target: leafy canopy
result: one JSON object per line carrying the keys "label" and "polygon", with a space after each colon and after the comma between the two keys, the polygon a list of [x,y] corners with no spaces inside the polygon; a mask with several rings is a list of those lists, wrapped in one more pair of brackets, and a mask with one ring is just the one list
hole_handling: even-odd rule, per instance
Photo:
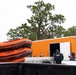
{"label": "leafy canopy", "polygon": [[32,5],[28,5],[27,8],[31,10],[32,14],[33,15],[29,18],[31,19],[27,19],[28,23],[27,25],[27,23],[23,24],[15,29],[10,29],[8,33],[7,32],[7,36],[9,36],[9,38],[14,39],[20,37],[26,37],[32,40],[38,40],[43,39],[54,38],[54,36],[59,37],[60,37],[64,30],[65,29],[61,26],[60,25],[65,22],[65,17],[63,15],[59,14],[53,14],[52,10],[53,12],[55,10],[55,6],[49,3],[44,3],[43,1],[39,1],[37,2],[36,2]]}

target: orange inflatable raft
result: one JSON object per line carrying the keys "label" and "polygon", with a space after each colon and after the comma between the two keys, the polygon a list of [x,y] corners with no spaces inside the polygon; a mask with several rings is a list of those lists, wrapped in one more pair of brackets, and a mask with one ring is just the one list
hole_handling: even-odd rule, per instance
{"label": "orange inflatable raft", "polygon": [[0,62],[21,62],[25,60],[23,59],[29,55],[31,56],[32,52],[31,48],[32,42],[32,41],[26,38],[20,38],[22,39],[13,40],[0,43]]}

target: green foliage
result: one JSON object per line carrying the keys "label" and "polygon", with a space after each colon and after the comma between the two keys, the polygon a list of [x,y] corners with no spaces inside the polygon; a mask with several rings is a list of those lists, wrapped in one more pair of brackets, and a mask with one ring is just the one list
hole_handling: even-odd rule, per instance
{"label": "green foliage", "polygon": [[59,26],[56,26],[55,32],[54,36],[59,37],[63,36],[61,35],[64,34],[65,30],[63,27],[58,25]]}
{"label": "green foliage", "polygon": [[64,35],[67,36],[76,36],[76,26],[73,26],[69,28],[65,31]]}
{"label": "green foliage", "polygon": [[[33,15],[29,18],[31,19],[27,19],[28,23],[29,24],[22,24],[22,26],[18,27],[15,29],[10,29],[8,33],[7,32],[7,36],[10,36],[8,37],[13,39],[19,37],[27,37],[31,39],[31,40],[35,40],[44,39],[53,38],[54,36],[59,37],[60,37],[63,32],[64,28],[60,26],[58,26],[65,22],[65,17],[63,15],[59,14],[54,14],[53,16],[52,11],[55,10],[55,6],[49,3],[45,3],[42,1],[37,1],[39,2],[35,2],[34,5],[30,5],[26,7],[29,8],[31,10],[32,14]],[[60,33],[59,31],[60,29]]]}
{"label": "green foliage", "polygon": [[[31,18],[29,20],[28,18],[28,23],[30,23],[32,27],[36,29],[35,33],[36,31],[35,37],[36,37],[35,41],[36,39],[39,40],[40,39],[53,38],[55,33],[55,28],[57,27],[57,23],[58,24],[64,23],[65,19],[63,15],[59,14],[56,14],[52,15],[52,11],[55,9],[54,5],[52,5],[49,3],[45,3],[42,1],[38,1],[40,2],[35,2],[35,4],[33,5],[27,6],[32,12],[33,14]],[[53,35],[50,35],[51,34]]]}
{"label": "green foliage", "polygon": [[[29,34],[29,31],[28,30],[29,30],[29,28],[26,23],[21,25],[21,26],[18,26],[16,29],[10,29],[9,32],[7,34],[10,39],[16,39],[16,38],[21,38],[22,36],[23,38],[27,37],[27,35]],[[27,29],[28,29],[28,30]],[[27,33],[28,33],[28,34]]]}

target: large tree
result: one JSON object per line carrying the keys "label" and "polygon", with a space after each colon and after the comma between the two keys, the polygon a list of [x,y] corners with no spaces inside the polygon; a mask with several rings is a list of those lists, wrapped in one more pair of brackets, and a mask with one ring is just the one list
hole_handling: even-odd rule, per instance
{"label": "large tree", "polygon": [[[63,15],[59,14],[52,14],[53,12],[51,11],[55,10],[55,6],[49,3],[45,3],[42,1],[37,1],[39,2],[35,2],[34,5],[31,5],[27,6],[32,12],[32,17],[31,15],[30,19],[27,19],[28,23],[29,24],[22,24],[22,26],[20,27],[15,28],[17,29],[10,29],[8,33],[7,32],[7,36],[8,36],[13,39],[15,37],[27,37],[31,39],[32,40],[36,40],[43,39],[52,38],[57,35],[54,34],[56,34],[56,30],[62,22],[63,24],[65,20],[65,19]],[[59,34],[59,37],[61,34],[63,33]]]}

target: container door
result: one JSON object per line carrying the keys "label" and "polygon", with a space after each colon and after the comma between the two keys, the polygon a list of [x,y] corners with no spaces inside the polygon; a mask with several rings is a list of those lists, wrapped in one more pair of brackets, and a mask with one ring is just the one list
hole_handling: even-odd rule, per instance
{"label": "container door", "polygon": [[70,42],[62,42],[64,43],[60,43],[60,52],[63,53],[64,57],[64,60],[69,60],[69,57],[68,57],[70,54]]}

